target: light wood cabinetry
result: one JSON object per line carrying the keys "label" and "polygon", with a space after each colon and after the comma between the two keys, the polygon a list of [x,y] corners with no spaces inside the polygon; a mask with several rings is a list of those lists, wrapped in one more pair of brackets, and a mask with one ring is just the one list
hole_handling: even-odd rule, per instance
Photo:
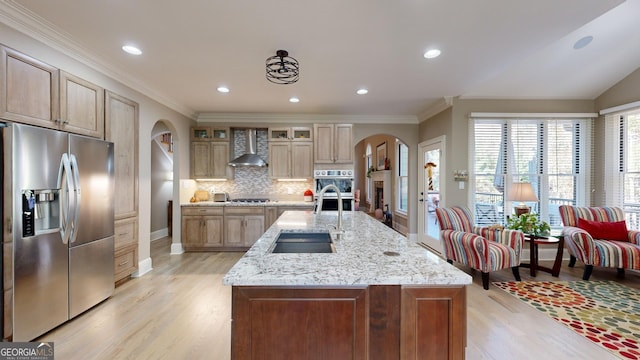
{"label": "light wood cabinetry", "polygon": [[296,141],[309,142],[313,141],[313,132],[311,127],[272,127],[268,129],[268,141]]}
{"label": "light wood cabinetry", "polygon": [[133,217],[129,217],[121,220],[116,220],[114,226],[115,241],[114,266],[114,281],[117,282],[128,277],[131,274],[138,268],[138,253],[137,230],[137,218]]}
{"label": "light wood cabinetry", "polygon": [[190,141],[221,141],[228,142],[230,137],[230,128],[226,127],[219,127],[201,126],[196,127],[192,127],[191,130]]}
{"label": "light wood cabinetry", "polygon": [[269,173],[271,178],[289,178],[291,175],[291,145],[289,141],[269,142]]}
{"label": "light wood cabinetry", "polygon": [[62,71],[60,71],[60,128],[62,130],[94,137],[99,138],[104,138],[104,89],[87,81]]}
{"label": "light wood cabinetry", "polygon": [[313,153],[312,130],[308,127],[292,127],[290,128],[269,128],[269,170],[271,178],[278,178],[282,179],[291,178],[313,178]]}
{"label": "light wood cabinetry", "polygon": [[9,48],[0,46],[1,53],[0,66],[0,117],[7,120],[55,129],[100,138],[104,138],[104,89],[94,84]]}
{"label": "light wood cabinetry", "polygon": [[[136,102],[111,92],[107,91],[105,95],[105,139],[114,143],[114,177],[115,185],[114,198],[114,212],[116,232],[115,251],[116,261],[115,265],[116,275],[116,280],[121,280],[126,278],[138,268],[138,233],[137,229],[138,219],[138,154],[139,106]],[[118,241],[118,229],[122,231],[126,230],[128,241]],[[134,259],[131,265],[123,264],[129,257]]]}
{"label": "light wood cabinetry", "polygon": [[322,164],[353,163],[353,151],[352,124],[314,124],[314,162]]}
{"label": "light wood cabinetry", "polygon": [[281,358],[364,359],[464,359],[466,343],[466,295],[464,286],[436,287],[371,285],[346,287],[277,287],[233,286],[232,291],[232,331],[231,358],[238,359]]}
{"label": "light wood cabinetry", "polygon": [[307,143],[303,143],[291,142],[291,165],[290,178],[305,178],[309,179],[313,178],[313,144],[309,142]]}
{"label": "light wood cabinetry", "polygon": [[191,130],[191,139],[190,170],[192,178],[215,178],[228,179],[232,177],[232,168],[228,166],[229,158],[229,128],[205,127],[193,127]]}
{"label": "light wood cabinetry", "polygon": [[182,207],[182,245],[185,250],[205,250],[213,248],[218,248],[224,245],[223,238],[224,230],[223,226],[224,222],[224,211],[222,207]]}
{"label": "light wood cabinetry", "polygon": [[225,237],[224,241],[225,247],[235,248],[247,248],[252,246],[263,234],[265,230],[265,218],[264,207],[237,207],[225,207],[224,214]]}

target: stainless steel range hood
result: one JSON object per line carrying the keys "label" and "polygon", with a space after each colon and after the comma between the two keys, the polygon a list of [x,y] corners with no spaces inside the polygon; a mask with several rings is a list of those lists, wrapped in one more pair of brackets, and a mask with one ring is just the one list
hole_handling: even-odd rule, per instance
{"label": "stainless steel range hood", "polygon": [[263,167],[268,165],[263,159],[258,156],[256,152],[257,146],[257,129],[246,129],[246,146],[244,154],[229,162],[229,166],[254,166]]}

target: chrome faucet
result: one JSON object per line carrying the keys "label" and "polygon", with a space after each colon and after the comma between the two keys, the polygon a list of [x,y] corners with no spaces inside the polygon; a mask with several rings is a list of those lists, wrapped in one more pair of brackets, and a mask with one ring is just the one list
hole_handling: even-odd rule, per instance
{"label": "chrome faucet", "polygon": [[317,193],[318,197],[317,204],[315,212],[317,214],[321,214],[324,195],[328,189],[333,188],[337,194],[338,202],[338,221],[336,229],[338,232],[342,232],[342,223],[343,205],[340,190],[337,186],[333,184],[329,184],[322,189]]}

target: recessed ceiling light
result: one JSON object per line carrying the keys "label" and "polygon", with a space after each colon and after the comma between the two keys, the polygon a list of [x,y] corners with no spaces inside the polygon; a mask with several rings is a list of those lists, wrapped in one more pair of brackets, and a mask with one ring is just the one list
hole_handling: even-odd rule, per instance
{"label": "recessed ceiling light", "polygon": [[580,39],[574,44],[573,48],[577,50],[585,47],[590,44],[593,39],[593,36],[585,36]]}
{"label": "recessed ceiling light", "polygon": [[356,92],[357,94],[362,95],[369,93],[368,92],[368,90],[367,89],[361,88],[362,89],[358,89]]}
{"label": "recessed ceiling light", "polygon": [[291,97],[289,100],[289,102],[294,103],[298,103],[300,100],[296,97]]}
{"label": "recessed ceiling light", "polygon": [[438,57],[441,53],[441,51],[437,49],[431,49],[424,53],[424,57],[428,59],[430,59]]}
{"label": "recessed ceiling light", "polygon": [[122,50],[130,54],[135,55],[141,55],[142,53],[142,51],[138,48],[134,46],[130,45],[126,45],[122,47]]}
{"label": "recessed ceiling light", "polygon": [[228,93],[230,91],[229,88],[222,86],[221,86],[217,88],[217,91],[221,93]]}

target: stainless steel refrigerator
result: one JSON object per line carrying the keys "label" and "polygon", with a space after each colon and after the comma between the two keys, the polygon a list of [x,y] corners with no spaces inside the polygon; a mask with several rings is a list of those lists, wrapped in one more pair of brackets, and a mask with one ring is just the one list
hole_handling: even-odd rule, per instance
{"label": "stainless steel refrigerator", "polygon": [[112,295],[114,290],[114,172],[113,143],[52,130],[17,124],[8,124],[2,129],[4,169],[4,189],[3,201],[10,201],[13,214],[4,214],[3,226],[11,227],[13,247],[13,341],[30,341],[101,302]]}

